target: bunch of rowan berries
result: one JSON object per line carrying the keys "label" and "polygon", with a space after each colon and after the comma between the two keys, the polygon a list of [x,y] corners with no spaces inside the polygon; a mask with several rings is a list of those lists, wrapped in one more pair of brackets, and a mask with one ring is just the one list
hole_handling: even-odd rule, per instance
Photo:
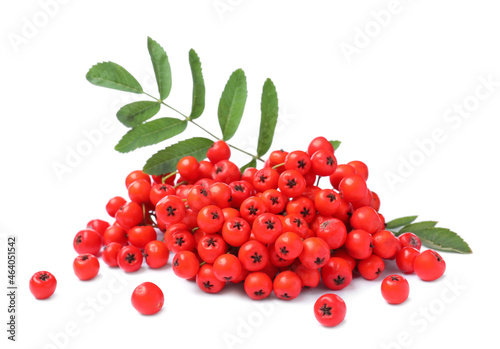
{"label": "bunch of rowan berries", "polygon": [[[107,212],[115,220],[113,224],[97,219],[90,221],[87,228],[77,233],[74,239],[74,247],[78,255],[74,262],[75,274],[82,280],[92,279],[99,271],[98,255],[109,267],[118,267],[127,272],[138,271],[144,262],[151,268],[160,268],[166,265],[172,253],[172,270],[178,277],[195,281],[201,290],[208,293],[219,293],[228,283],[241,284],[247,295],[254,300],[264,299],[273,293],[278,299],[289,300],[298,297],[302,290],[317,287],[320,282],[333,291],[348,287],[355,274],[372,281],[384,271],[387,261],[394,260],[403,274],[415,273],[423,280],[435,280],[445,272],[445,262],[433,249],[420,252],[421,241],[413,232],[397,236],[385,228],[385,217],[379,213],[380,197],[367,187],[368,167],[361,160],[338,165],[333,145],[325,137],[317,137],[310,142],[306,151],[298,150],[287,152],[279,149],[271,152],[262,169],[247,168],[242,171],[230,160],[231,150],[223,140],[216,141],[207,152],[207,160],[198,161],[194,156],[184,156],[177,162],[177,171],[159,176],[151,176],[141,171],[132,171],[125,180],[129,200],[116,195],[106,205]],[[314,307],[315,317],[326,326],[335,326],[345,318],[345,302],[336,294],[325,294],[319,298]],[[163,304],[163,292],[153,283],[143,283],[133,292],[132,303],[143,314],[157,313]],[[382,295],[390,303],[401,303],[408,297],[409,287],[405,277],[390,274],[381,284]],[[320,177],[327,177],[330,185],[326,189],[318,186]]]}

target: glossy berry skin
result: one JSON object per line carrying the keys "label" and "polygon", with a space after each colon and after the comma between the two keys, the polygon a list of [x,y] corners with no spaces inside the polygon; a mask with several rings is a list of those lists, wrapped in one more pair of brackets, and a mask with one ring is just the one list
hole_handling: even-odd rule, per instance
{"label": "glossy berry skin", "polygon": [[348,235],[346,226],[342,221],[336,218],[327,218],[320,223],[316,231],[316,236],[321,239],[325,241],[328,245],[330,249],[337,249],[341,247],[346,241]]}
{"label": "glossy berry skin", "polygon": [[362,200],[367,194],[368,189],[366,183],[366,182],[362,176],[357,174],[355,174],[343,178],[339,185],[339,190],[344,200],[350,202],[354,202]]}
{"label": "glossy berry skin", "polygon": [[276,276],[273,282],[273,290],[275,294],[279,299],[284,300],[291,300],[296,298],[300,294],[302,287],[302,282],[299,276],[293,271],[288,270],[280,273]]}
{"label": "glossy berry skin", "polygon": [[106,229],[104,233],[103,238],[103,243],[104,245],[108,245],[113,242],[114,242],[118,243],[123,246],[128,244],[128,242],[127,231],[121,227],[117,225],[113,225]]}
{"label": "glossy berry skin", "polygon": [[213,271],[215,276],[218,280],[226,282],[234,280],[238,278],[241,274],[243,270],[241,263],[236,255],[230,254],[222,254],[214,261],[213,266]]}
{"label": "glossy berry skin", "polygon": [[321,279],[320,272],[318,269],[310,269],[306,268],[303,264],[292,264],[291,270],[295,272],[300,278],[302,283],[302,288],[308,289],[317,287]]}
{"label": "glossy berry skin", "polygon": [[381,285],[381,292],[384,299],[390,304],[399,304],[405,302],[409,295],[409,285],[407,280],[402,276],[394,274],[386,277],[383,281]]}
{"label": "glossy berry skin", "polygon": [[308,173],[311,168],[311,159],[309,155],[305,152],[300,150],[296,150],[291,152],[286,156],[284,164],[286,170],[293,170],[297,171],[302,175]]}
{"label": "glossy berry skin", "polygon": [[236,208],[234,209],[239,209],[243,201],[251,196],[255,194],[255,190],[252,184],[246,181],[241,180],[235,181],[230,183],[229,186],[231,189],[232,200],[231,201],[231,207]]}
{"label": "glossy berry skin", "polygon": [[158,202],[155,209],[157,219],[162,221],[168,225],[178,223],[182,221],[185,216],[186,212],[185,205],[183,201],[178,196],[174,195],[167,195]]}
{"label": "glossy berry skin", "polygon": [[263,269],[268,264],[269,260],[269,253],[267,248],[265,244],[256,240],[249,240],[243,244],[240,248],[238,252],[238,258],[245,269],[249,271],[259,271]]}
{"label": "glossy berry skin", "polygon": [[213,200],[215,205],[221,208],[223,208],[230,207],[231,203],[231,191],[230,187],[226,184],[221,182],[217,182],[210,185],[209,189],[212,195]]}
{"label": "glossy berry skin", "polygon": [[334,153],[334,149],[332,144],[324,137],[322,136],[318,136],[311,141],[308,146],[307,152],[311,157],[316,151],[321,150],[325,150],[331,153]]}
{"label": "glossy berry skin", "polygon": [[128,230],[128,240],[130,244],[135,246],[143,250],[148,243],[157,239],[157,234],[155,229],[151,226],[137,226]]}
{"label": "glossy berry skin", "polygon": [[224,221],[224,216],[221,208],[217,206],[213,205],[209,205],[204,207],[198,212],[197,219],[197,223],[200,229],[210,234],[220,232],[222,228]]}
{"label": "glossy berry skin", "polygon": [[399,241],[400,240],[402,248],[407,247],[411,247],[415,248],[420,251],[421,247],[421,241],[419,237],[413,233],[409,232],[402,234],[398,236]]}
{"label": "glossy berry skin", "polygon": [[262,192],[269,189],[277,189],[278,185],[279,174],[277,170],[270,168],[262,168],[255,173],[253,177],[252,183],[254,187],[257,191]]}
{"label": "glossy berry skin", "polygon": [[306,187],[306,182],[302,174],[296,170],[286,170],[281,173],[278,182],[278,187],[281,192],[287,197],[297,197],[301,195],[304,191]]}
{"label": "glossy berry skin", "polygon": [[204,207],[213,203],[212,195],[208,188],[206,188],[200,185],[194,185],[189,191],[187,197],[187,202],[188,206],[196,211],[200,210]]}
{"label": "glossy berry skin", "polygon": [[127,245],[120,250],[117,256],[117,261],[120,268],[126,272],[134,272],[140,269],[143,261],[143,255],[140,249],[132,245]]}
{"label": "glossy berry skin", "polygon": [[366,231],[371,234],[374,234],[382,230],[384,226],[380,217],[376,210],[369,206],[365,206],[359,208],[355,210],[350,219],[350,224],[353,229],[361,229]]}
{"label": "glossy berry skin", "polygon": [[321,149],[314,153],[311,157],[311,171],[319,176],[328,176],[332,175],[335,171],[337,166],[337,161],[333,153],[327,150]]}
{"label": "glossy berry skin", "polygon": [[244,283],[244,289],[246,293],[251,299],[256,300],[260,300],[268,297],[271,295],[273,288],[273,283],[270,277],[266,273],[262,272],[250,272],[246,277]]}
{"label": "glossy berry skin", "polygon": [[288,214],[285,216],[277,216],[281,219],[283,228],[283,232],[294,232],[298,234],[302,239],[306,238],[308,231],[309,227],[306,221],[300,215],[294,214]]}
{"label": "glossy berry skin", "polygon": [[373,240],[372,235],[367,232],[363,230],[352,230],[347,236],[345,243],[345,246],[348,252],[353,258],[358,259],[363,259],[367,258],[372,254],[373,246]]}
{"label": "glossy berry skin", "polygon": [[244,244],[249,239],[251,232],[251,226],[247,221],[240,217],[234,217],[225,221],[222,228],[222,237],[229,245],[233,246],[238,247]]}
{"label": "glossy berry skin", "polygon": [[344,178],[348,176],[356,174],[356,172],[355,168],[347,164],[341,164],[336,167],[336,169],[333,174],[329,175],[330,182],[333,188],[337,190],[339,189],[339,184],[342,180]]}
{"label": "glossy berry skin", "polygon": [[144,315],[152,315],[158,313],[162,308],[164,304],[164,295],[162,291],[156,284],[149,282],[144,282],[136,287],[133,292],[131,298],[131,302],[134,308],[140,313]]}
{"label": "glossy berry skin", "polygon": [[256,240],[260,241],[261,243],[268,244],[274,242],[283,232],[283,225],[281,221],[277,215],[270,213],[263,213],[257,217],[254,221],[252,225],[252,232],[254,235]]}
{"label": "glossy berry skin", "polygon": [[196,282],[199,288],[203,291],[207,293],[217,293],[221,291],[227,283],[216,278],[214,273],[212,264],[205,264],[200,267],[196,277]]}
{"label": "glossy berry skin", "polygon": [[181,251],[176,253],[173,259],[172,264],[174,273],[180,278],[189,279],[196,276],[200,267],[200,263],[198,259],[194,253],[190,251]]}
{"label": "glossy berry skin", "polygon": [[314,203],[315,207],[319,213],[323,215],[328,216],[335,214],[338,210],[341,204],[340,198],[341,200],[340,194],[336,192],[332,189],[323,189],[318,191],[314,199]]}
{"label": "glossy berry skin", "polygon": [[139,204],[145,203],[149,203],[149,199],[152,186],[150,180],[137,180],[129,185],[128,189],[128,193],[130,200]]}
{"label": "glossy berry skin", "polygon": [[126,203],[126,199],[122,197],[118,196],[111,198],[108,202],[105,207],[108,214],[113,218],[115,217],[117,211]]}
{"label": "glossy berry skin", "polygon": [[327,243],[322,239],[318,237],[311,237],[303,240],[303,248],[302,252],[299,256],[299,260],[303,266],[309,269],[318,269],[322,267],[327,263],[330,258],[330,249]]}
{"label": "glossy berry skin", "polygon": [[229,160],[221,160],[215,164],[212,173],[212,179],[218,182],[222,182],[228,184],[234,181],[240,180],[241,176],[241,172],[236,164]]}
{"label": "glossy berry skin", "polygon": [[91,229],[97,231],[102,238],[106,229],[111,225],[107,222],[99,219],[95,219],[90,221],[87,224],[87,229]]}
{"label": "glossy berry skin", "polygon": [[322,325],[326,327],[332,327],[336,326],[342,322],[345,318],[346,314],[346,305],[343,299],[339,296],[332,293],[328,293],[323,295],[318,298],[314,305],[314,314],[318,322]]}
{"label": "glossy berry skin", "polygon": [[75,250],[78,254],[90,254],[97,255],[101,249],[102,241],[101,235],[96,231],[92,229],[85,229],[78,232],[75,236],[73,242],[73,246]]}
{"label": "glossy berry skin", "polygon": [[182,251],[193,251],[196,246],[196,241],[192,233],[188,231],[181,231],[175,233],[172,235],[168,245],[173,253],[176,253]]}
{"label": "glossy berry skin", "polygon": [[150,191],[149,195],[149,199],[150,203],[154,206],[156,206],[159,201],[164,197],[168,195],[173,195],[175,194],[175,190],[173,186],[168,184],[166,184],[158,183],[153,186]]}
{"label": "glossy berry skin", "polygon": [[406,274],[410,274],[414,272],[414,265],[416,257],[420,254],[420,251],[413,247],[407,246],[398,251],[396,255],[396,263],[400,271]]}
{"label": "glossy berry skin", "polygon": [[46,299],[50,297],[54,293],[57,286],[57,281],[53,274],[47,271],[39,271],[34,274],[31,278],[29,282],[29,287],[30,291],[36,299]]}
{"label": "glossy berry skin", "polygon": [[301,238],[297,233],[291,232],[287,232],[282,234],[276,239],[275,244],[275,250],[279,257],[286,260],[296,259],[302,252],[303,248],[303,242]]}
{"label": "glossy berry skin", "polygon": [[137,170],[130,172],[127,176],[125,180],[125,185],[127,189],[134,181],[139,180],[145,180],[150,182],[151,184],[151,177],[147,174],[140,170]]}
{"label": "glossy berry skin", "polygon": [[378,256],[374,254],[365,259],[358,261],[357,268],[358,266],[358,270],[362,277],[368,280],[374,280],[378,278],[385,268],[385,264],[383,260]]}
{"label": "glossy berry skin", "polygon": [[368,179],[369,173],[368,166],[364,163],[360,161],[356,160],[354,161],[347,162],[349,163],[347,164],[351,166],[355,169],[356,173],[357,174],[361,175],[364,179],[366,182]]}
{"label": "glossy berry skin", "polygon": [[90,254],[79,254],[74,260],[73,265],[73,269],[75,274],[80,280],[84,281],[92,279],[98,274],[100,267],[99,261],[94,255]]}
{"label": "glossy berry skin", "polygon": [[116,213],[115,218],[117,223],[122,227],[127,230],[131,228],[140,224],[143,220],[143,211],[142,207],[138,204],[134,202],[128,202],[121,207]]}
{"label": "glossy berry skin", "polygon": [[341,258],[337,257],[331,257],[325,266],[321,267],[321,278],[324,284],[329,288],[333,290],[339,290],[344,288],[350,284],[352,280],[352,271],[350,266],[347,261]]}
{"label": "glossy berry skin", "polygon": [[190,180],[194,181],[195,180],[199,178],[200,171],[199,170],[199,164],[197,160],[194,156],[186,156],[182,158],[181,158],[177,164],[177,170],[181,176],[183,178],[189,181]]}
{"label": "glossy berry skin", "polygon": [[243,201],[240,207],[240,213],[241,217],[248,221],[248,223],[253,224],[254,220],[262,214],[267,212],[267,207],[264,201],[260,198],[256,196],[251,196]]}
{"label": "glossy berry skin", "polygon": [[102,260],[110,267],[118,267],[117,256],[122,247],[123,246],[119,243],[115,242],[112,242],[106,245],[105,244],[102,254]]}
{"label": "glossy berry skin", "polygon": [[446,268],[446,264],[444,260],[436,251],[432,250],[425,250],[418,255],[415,259],[414,264],[414,269],[415,273],[419,276],[419,278],[425,281],[432,281],[437,279],[441,277],[444,273]]}
{"label": "glossy berry skin", "polygon": [[213,164],[217,164],[219,161],[224,160],[229,160],[230,156],[231,156],[231,152],[230,148],[224,140],[218,140],[213,143],[210,147],[207,152],[207,157],[210,161]]}
{"label": "glossy berry skin", "polygon": [[144,258],[148,266],[153,269],[160,268],[166,265],[168,261],[169,257],[169,251],[164,242],[156,240],[154,240],[147,243],[144,248]]}
{"label": "glossy berry skin", "polygon": [[201,259],[207,263],[211,264],[221,255],[227,252],[227,245],[221,235],[217,234],[207,234],[198,242],[197,249],[199,255]]}
{"label": "glossy berry skin", "polygon": [[373,235],[373,253],[384,259],[394,259],[397,253],[401,248],[401,244],[399,239],[391,232],[386,230],[383,230],[374,234]]}
{"label": "glossy berry skin", "polygon": [[288,202],[286,206],[286,211],[287,215],[292,214],[298,215],[302,217],[309,224],[314,218],[316,214],[316,208],[314,204],[313,200],[310,199],[304,196],[299,197],[295,198]]}

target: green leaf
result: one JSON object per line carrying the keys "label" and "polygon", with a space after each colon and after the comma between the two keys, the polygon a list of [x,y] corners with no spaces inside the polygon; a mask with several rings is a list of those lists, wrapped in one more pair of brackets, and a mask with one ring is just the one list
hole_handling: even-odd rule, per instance
{"label": "green leaf", "polygon": [[259,157],[265,154],[270,149],[272,142],[278,118],[278,98],[275,86],[271,80],[267,79],[264,84],[261,100],[261,116],[260,127],[257,150],[257,154]]}
{"label": "green leaf", "polygon": [[409,224],[416,220],[416,218],[419,216],[406,216],[408,217],[403,217],[392,220],[386,223],[386,229],[392,229],[404,226]]}
{"label": "green leaf", "polygon": [[193,81],[192,111],[191,109],[190,119],[195,119],[202,115],[205,107],[205,87],[204,80],[202,72],[201,63],[199,58],[195,51],[192,48],[189,53],[189,60]]}
{"label": "green leaf", "polygon": [[238,127],[242,117],[247,97],[247,88],[246,77],[242,69],[238,69],[232,73],[225,87],[220,100],[218,108],[218,118],[221,129],[222,130],[223,138],[226,141],[233,137]]}
{"label": "green leaf", "polygon": [[459,235],[452,231],[448,229],[444,228],[433,227],[419,231],[415,233],[420,239],[423,245],[430,248],[442,251],[454,252],[461,253],[473,253],[469,246]]}
{"label": "green leaf", "polygon": [[181,141],[155,153],[150,159],[149,158],[143,168],[143,171],[151,175],[159,175],[176,171],[178,161],[185,156],[190,155],[195,157],[199,161],[204,159],[208,150],[213,143],[210,139],[198,137],[194,137],[186,140]]}
{"label": "green leaf", "polygon": [[337,140],[335,141],[330,140],[329,143],[333,146],[334,150],[337,150],[339,147],[341,143],[342,142]]}
{"label": "green leaf", "polygon": [[172,83],[171,68],[169,62],[168,57],[164,49],[155,41],[148,36],[148,50],[151,58],[161,100],[165,100],[168,96],[171,90]]}
{"label": "green leaf", "polygon": [[128,127],[134,127],[140,124],[149,119],[155,115],[159,112],[161,106],[159,102],[147,101],[138,101],[126,105],[121,108],[117,113],[117,117],[120,122],[124,125]]}
{"label": "green leaf", "polygon": [[116,63],[110,62],[103,62],[95,65],[90,69],[86,75],[86,79],[91,83],[98,86],[139,94],[143,93],[143,89],[137,80],[125,69]]}
{"label": "green leaf", "polygon": [[242,174],[247,168],[251,167],[255,168],[257,165],[256,159],[254,157],[250,162],[246,164],[242,167],[241,166],[240,170]]}
{"label": "green leaf", "polygon": [[174,118],[161,118],[136,126],[126,133],[115,147],[115,150],[124,153],[131,151],[138,148],[155,144],[181,133],[187,128],[187,121]]}
{"label": "green leaf", "polygon": [[400,231],[394,234],[398,236],[406,232],[411,232],[416,234],[417,233],[429,228],[433,228],[437,223],[436,221],[421,221],[423,222],[412,223],[405,226],[399,230]]}

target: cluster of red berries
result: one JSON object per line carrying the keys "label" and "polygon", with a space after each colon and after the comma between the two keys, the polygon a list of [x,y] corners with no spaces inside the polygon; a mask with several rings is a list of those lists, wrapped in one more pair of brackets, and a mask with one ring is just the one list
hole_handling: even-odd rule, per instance
{"label": "cluster of red berries", "polygon": [[[262,169],[246,168],[243,172],[230,160],[231,150],[224,141],[216,141],[207,153],[208,160],[198,161],[194,156],[186,156],[178,161],[176,173],[150,177],[141,171],[132,171],[125,179],[129,200],[119,196],[110,199],[105,210],[116,220],[112,225],[102,220],[91,220],[86,229],[76,233],[74,247],[78,255],[74,262],[75,274],[82,280],[92,279],[99,272],[99,262],[96,256],[102,252],[102,260],[111,267],[118,267],[127,272],[135,272],[145,262],[151,268],[159,268],[167,264],[170,252],[174,254],[172,261],[173,272],[179,277],[195,281],[201,290],[208,293],[218,293],[229,283],[241,283],[247,295],[256,300],[269,297],[273,292],[278,299],[289,300],[296,298],[304,288],[315,288],[321,282],[332,291],[347,287],[356,273],[369,280],[374,280],[382,273],[388,260],[394,260],[403,273],[415,273],[424,280],[435,280],[444,273],[445,263],[439,254],[431,249],[420,253],[421,242],[416,235],[408,232],[397,237],[385,228],[385,217],[379,213],[380,201],[378,195],[367,187],[368,168],[361,160],[338,165],[332,144],[323,137],[317,137],[309,145],[307,151],[273,151]],[[325,326],[333,326],[344,320],[346,305],[338,295],[326,294],[319,298],[314,307],[316,318]],[[157,285],[146,283],[140,285],[131,298],[135,308],[144,314],[156,313],[163,304],[163,295]],[[389,303],[402,303],[408,296],[408,282],[401,275],[390,275],[382,282],[382,294]],[[321,177],[328,177],[331,187],[322,189],[316,181]]]}

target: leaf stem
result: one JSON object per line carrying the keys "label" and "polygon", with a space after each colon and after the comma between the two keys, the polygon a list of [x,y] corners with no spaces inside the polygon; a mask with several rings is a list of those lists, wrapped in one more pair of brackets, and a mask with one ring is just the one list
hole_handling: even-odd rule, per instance
{"label": "leaf stem", "polygon": [[[221,139],[191,119],[183,113],[174,108],[167,104],[162,100],[155,97],[145,92],[142,93],[144,94],[155,100],[174,111],[185,118],[185,119],[193,124],[217,140],[221,140]],[[253,158],[262,162],[265,162],[262,158],[256,155],[250,153],[242,149],[228,143],[227,143],[229,147],[230,147],[243,153],[252,157]]]}

